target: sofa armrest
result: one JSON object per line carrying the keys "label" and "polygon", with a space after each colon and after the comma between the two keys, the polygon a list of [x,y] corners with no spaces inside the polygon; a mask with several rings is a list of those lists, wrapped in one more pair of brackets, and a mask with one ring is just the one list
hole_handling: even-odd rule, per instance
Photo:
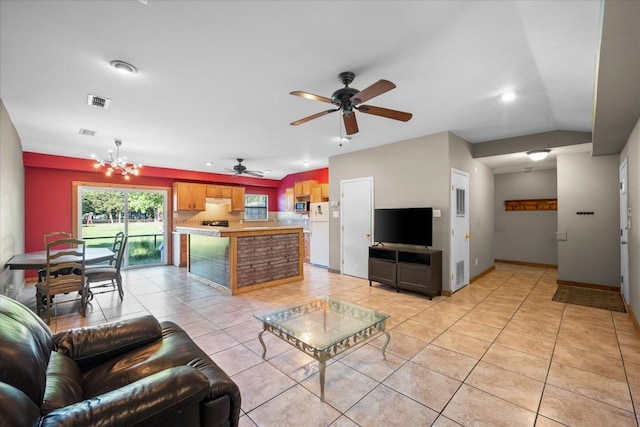
{"label": "sofa armrest", "polygon": [[129,425],[150,425],[165,424],[169,420],[179,417],[190,408],[195,408],[199,411],[199,404],[205,398],[209,388],[209,382],[204,374],[192,367],[182,366],[165,370],[149,376],[123,387],[104,394],[51,412],[43,417],[39,426],[80,426],[99,425],[103,427]]}
{"label": "sofa armrest", "polygon": [[11,385],[0,381],[0,408],[3,408],[0,412],[0,426],[15,427],[19,427],[26,426],[30,427],[36,425],[37,421],[40,416],[40,411],[37,405],[24,393],[19,389]]}
{"label": "sofa armrest", "polygon": [[154,316],[146,315],[136,318],[95,326],[72,329],[54,335],[54,341],[57,351],[71,358],[79,365],[82,370],[86,370],[103,362],[142,346],[152,343],[162,337],[162,328]]}

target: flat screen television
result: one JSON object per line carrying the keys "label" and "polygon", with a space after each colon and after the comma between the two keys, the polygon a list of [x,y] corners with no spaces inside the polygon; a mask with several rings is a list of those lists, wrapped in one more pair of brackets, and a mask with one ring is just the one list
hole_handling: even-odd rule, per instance
{"label": "flat screen television", "polygon": [[428,247],[432,245],[432,223],[433,211],[431,207],[422,207],[420,208],[395,208],[375,209],[374,214],[374,241],[382,244],[386,243],[416,245]]}

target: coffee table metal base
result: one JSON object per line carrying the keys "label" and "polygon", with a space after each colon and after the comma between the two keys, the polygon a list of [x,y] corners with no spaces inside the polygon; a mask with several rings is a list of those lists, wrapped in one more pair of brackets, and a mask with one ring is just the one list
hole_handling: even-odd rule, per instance
{"label": "coffee table metal base", "polygon": [[258,333],[258,338],[263,348],[262,358],[265,358],[267,349],[262,337],[263,333],[266,331],[270,332],[281,339],[299,349],[319,362],[320,398],[324,403],[324,393],[326,362],[335,356],[354,346],[382,333],[386,336],[382,351],[383,360],[386,360],[386,348],[390,340],[390,335],[386,330],[384,320],[361,331],[354,335],[348,337],[323,350],[318,350],[294,337],[285,333],[279,329],[263,322],[263,329]]}

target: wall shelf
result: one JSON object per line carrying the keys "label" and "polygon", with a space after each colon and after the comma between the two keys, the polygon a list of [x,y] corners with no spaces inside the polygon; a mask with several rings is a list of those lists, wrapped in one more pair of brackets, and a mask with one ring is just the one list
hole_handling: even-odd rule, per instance
{"label": "wall shelf", "polygon": [[522,211],[545,210],[550,210],[557,211],[557,198],[549,198],[545,199],[536,199],[514,200],[505,200],[505,211]]}

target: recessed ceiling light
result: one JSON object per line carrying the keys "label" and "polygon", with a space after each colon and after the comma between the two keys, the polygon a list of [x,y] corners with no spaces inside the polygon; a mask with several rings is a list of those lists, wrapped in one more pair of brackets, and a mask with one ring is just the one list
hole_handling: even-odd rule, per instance
{"label": "recessed ceiling light", "polygon": [[308,167],[310,165],[310,161],[303,161],[303,166]]}
{"label": "recessed ceiling light", "polygon": [[213,162],[209,161],[205,163],[205,166],[209,167],[213,166]]}
{"label": "recessed ceiling light", "polygon": [[124,61],[118,60],[114,60],[110,62],[110,65],[116,69],[117,70],[126,74],[133,74],[137,73],[137,68],[131,64]]}
{"label": "recessed ceiling light", "polygon": [[504,102],[510,102],[516,99],[516,93],[514,92],[506,92],[501,95],[501,100]]}
{"label": "recessed ceiling light", "polygon": [[93,136],[95,135],[95,131],[87,129],[81,128],[79,131],[80,134],[83,135],[89,136]]}

